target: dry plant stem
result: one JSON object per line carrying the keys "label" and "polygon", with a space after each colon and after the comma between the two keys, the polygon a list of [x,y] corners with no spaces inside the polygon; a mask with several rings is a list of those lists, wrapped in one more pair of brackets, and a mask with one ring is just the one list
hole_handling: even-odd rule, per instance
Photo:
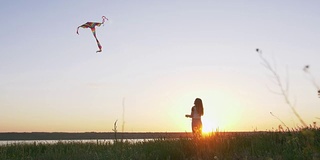
{"label": "dry plant stem", "polygon": [[122,132],[124,132],[125,122],[124,118],[125,120],[125,98],[123,98],[122,105],[123,112],[122,113]]}
{"label": "dry plant stem", "polygon": [[117,143],[117,121],[118,121],[117,119],[114,123],[114,128],[112,129],[114,132],[115,136],[115,140]]}
{"label": "dry plant stem", "polygon": [[262,65],[271,72],[276,83],[276,84],[279,88],[280,92],[278,94],[282,95],[284,97],[285,101],[291,109],[292,110],[294,114],[299,120],[303,125],[305,127],[307,127],[307,125],[298,113],[295,108],[293,104],[289,99],[288,86],[288,78],[287,81],[287,85],[285,88],[281,80],[279,75],[274,68],[270,65],[269,61],[266,60],[263,56],[261,51],[259,50],[257,50],[262,61]]}
{"label": "dry plant stem", "polygon": [[271,115],[276,118],[289,130],[289,128],[280,118],[276,116],[271,112],[270,113]]}
{"label": "dry plant stem", "polygon": [[320,88],[316,82],[316,81],[313,75],[307,70],[304,71],[308,74],[309,74],[309,75],[311,79],[312,80],[310,80],[315,87],[316,88],[318,89],[316,90],[320,90]]}
{"label": "dry plant stem", "polygon": [[304,70],[305,73],[309,75],[310,79],[310,80],[315,87],[317,89],[319,98],[320,98],[320,88],[316,81],[314,77],[311,73],[310,71],[309,73],[309,65],[306,65],[303,70]]}

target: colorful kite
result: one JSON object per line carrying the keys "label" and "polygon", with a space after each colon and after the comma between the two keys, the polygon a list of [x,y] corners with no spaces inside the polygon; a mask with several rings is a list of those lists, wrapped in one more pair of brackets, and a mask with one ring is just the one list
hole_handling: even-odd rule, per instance
{"label": "colorful kite", "polygon": [[96,40],[99,50],[95,52],[100,52],[102,51],[102,47],[99,41],[96,36],[95,27],[97,26],[101,26],[101,24],[104,24],[105,20],[109,20],[104,16],[102,16],[102,23],[94,22],[88,22],[82,25],[77,28],[77,34],[79,35],[78,31],[80,27],[85,28],[90,28]]}

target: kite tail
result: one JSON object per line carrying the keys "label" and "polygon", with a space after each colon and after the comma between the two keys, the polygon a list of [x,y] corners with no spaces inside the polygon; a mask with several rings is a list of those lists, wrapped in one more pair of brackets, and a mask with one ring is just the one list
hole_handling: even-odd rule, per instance
{"label": "kite tail", "polygon": [[75,32],[79,35],[78,31],[80,27],[80,26],[77,28],[77,32]]}
{"label": "kite tail", "polygon": [[96,39],[97,44],[99,49],[100,50],[96,51],[96,53],[101,52],[102,52],[102,47],[98,39]]}
{"label": "kite tail", "polygon": [[101,52],[102,52],[102,47],[99,41],[96,36],[95,32],[94,31],[94,36],[96,40],[99,50],[97,51],[96,52],[96,53]]}
{"label": "kite tail", "polygon": [[102,52],[102,47],[97,37],[95,32],[95,28],[91,28],[93,34],[96,40],[99,50],[95,52],[97,53],[98,52]]}
{"label": "kite tail", "polygon": [[102,16],[102,24],[104,24],[105,20],[107,20],[109,19],[104,16]]}

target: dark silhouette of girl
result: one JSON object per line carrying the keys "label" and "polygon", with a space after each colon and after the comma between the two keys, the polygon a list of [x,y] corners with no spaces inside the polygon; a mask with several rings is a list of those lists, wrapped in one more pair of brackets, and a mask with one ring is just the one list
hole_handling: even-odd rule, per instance
{"label": "dark silhouette of girl", "polygon": [[192,130],[193,134],[197,135],[201,135],[202,133],[202,125],[201,116],[203,116],[204,112],[203,104],[201,99],[200,98],[196,98],[194,102],[194,105],[191,110],[191,115],[185,115],[186,117],[191,118],[192,118]]}

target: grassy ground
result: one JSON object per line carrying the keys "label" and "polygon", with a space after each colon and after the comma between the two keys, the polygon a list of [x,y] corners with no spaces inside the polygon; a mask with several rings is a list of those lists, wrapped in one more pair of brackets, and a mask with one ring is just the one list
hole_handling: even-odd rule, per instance
{"label": "grassy ground", "polygon": [[51,160],[60,159],[80,159],[101,160],[105,159],[118,160],[142,160],[147,159],[154,160],[158,159],[161,160],[174,159],[172,160],[187,159],[189,160],[194,159],[210,160],[219,159],[265,159],[271,160],[282,159],[294,160],[311,159],[320,159],[320,129],[307,129],[294,132],[262,132],[258,134],[240,135],[225,135],[222,133],[213,134],[202,138],[186,139],[156,139],[148,141],[137,142],[133,143],[129,141],[114,141],[114,143],[107,142],[89,143],[74,142],[49,144],[13,144],[0,146],[0,159],[5,160],[26,159],[24,160],[41,159]]}

